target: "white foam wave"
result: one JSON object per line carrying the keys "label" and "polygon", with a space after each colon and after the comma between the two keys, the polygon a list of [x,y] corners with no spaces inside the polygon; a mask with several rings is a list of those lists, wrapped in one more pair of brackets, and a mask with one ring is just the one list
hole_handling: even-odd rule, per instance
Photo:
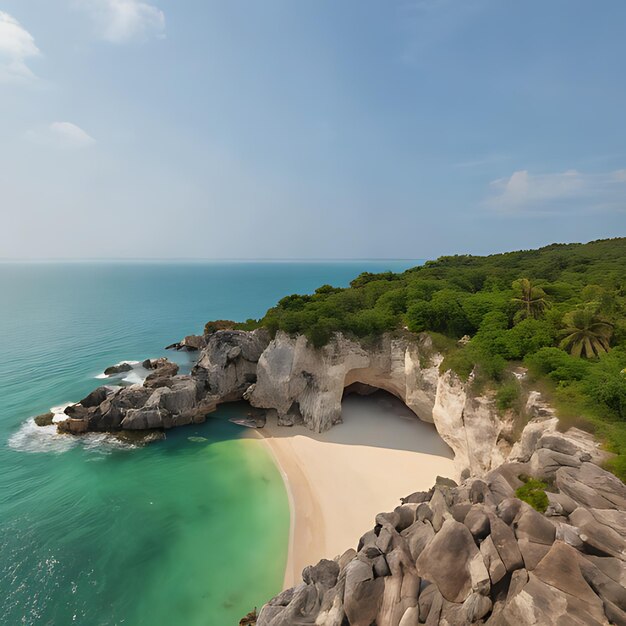
{"label": "white foam wave", "polygon": [[66,408],[76,403],[73,402],[69,402],[53,407],[51,407],[50,411],[53,415],[53,423],[55,423],[67,419],[67,415],[64,412]]}
{"label": "white foam wave", "polygon": [[[81,444],[86,451],[107,454],[115,450],[137,448],[134,444],[122,441],[107,433],[92,433],[76,436],[58,433],[56,425],[40,426],[31,418],[24,423],[20,429],[9,438],[8,443],[9,447],[18,451],[32,453],[63,453]],[[53,423],[67,417],[61,410],[73,403],[67,403],[59,407],[54,407],[50,410],[54,414]]]}
{"label": "white foam wave", "polygon": [[129,360],[125,360],[115,364],[115,366],[119,366],[123,364],[127,364],[132,366],[132,369],[124,372],[108,375],[101,373],[95,376],[96,379],[113,379],[117,378],[129,384],[143,384],[149,373],[147,369],[142,366],[140,361]]}
{"label": "white foam wave", "polygon": [[67,435],[62,435],[57,432],[56,426],[52,425],[43,427],[37,426],[33,419],[29,419],[20,429],[9,438],[8,443],[9,447],[15,450],[32,453],[40,452],[64,453],[76,445],[75,437]]}

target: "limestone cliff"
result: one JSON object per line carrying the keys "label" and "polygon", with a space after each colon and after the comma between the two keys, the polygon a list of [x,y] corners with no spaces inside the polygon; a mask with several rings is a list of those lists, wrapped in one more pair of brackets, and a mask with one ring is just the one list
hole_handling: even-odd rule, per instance
{"label": "limestone cliff", "polygon": [[[511,414],[500,415],[492,395],[475,395],[472,391],[472,381],[463,382],[451,371],[440,373],[441,355],[435,352],[427,335],[416,339],[412,336],[396,337],[385,335],[373,345],[365,347],[340,335],[322,349],[314,349],[303,336],[292,337],[284,333],[278,333],[261,354],[256,369],[256,382],[249,387],[243,396],[254,406],[276,411],[279,423],[288,424],[300,421],[315,432],[325,431],[341,420],[341,400],[345,388],[357,382],[386,390],[401,399],[422,420],[434,423],[439,434],[454,452],[457,476],[480,476],[509,459],[525,458],[529,452],[522,444],[512,447],[518,419]],[[522,442],[530,435],[524,433],[555,431],[557,424],[553,412],[542,404],[538,394],[529,394],[526,404],[526,413],[531,420],[522,434]],[[588,440],[586,444],[595,455],[596,445]]]}
{"label": "limestone cliff", "polygon": [[[472,379],[464,383],[452,372],[439,372],[443,357],[435,351],[427,335],[384,336],[366,347],[339,334],[322,349],[313,348],[304,336],[290,336],[280,331],[272,340],[263,328],[253,331],[221,330],[194,344],[199,346],[197,362],[190,376],[177,375],[177,366],[162,359],[145,363],[153,370],[143,385],[123,388],[101,387],[78,404],[67,408],[68,420],[58,428],[68,431],[168,428],[201,421],[220,403],[246,399],[255,407],[266,409],[269,417],[285,427],[299,421],[315,432],[325,431],[341,420],[341,400],[346,387],[353,387],[358,383],[385,390],[400,398],[421,420],[434,423],[439,434],[455,453],[456,478],[483,475],[506,461],[515,460],[529,461],[539,436],[556,430],[557,422],[552,410],[543,404],[537,392],[528,394],[525,412],[529,421],[522,430],[515,416],[498,412],[493,395],[473,393]],[[587,437],[584,441],[586,452],[596,458],[600,455],[595,443]],[[542,453],[532,461],[537,472],[547,460]]]}

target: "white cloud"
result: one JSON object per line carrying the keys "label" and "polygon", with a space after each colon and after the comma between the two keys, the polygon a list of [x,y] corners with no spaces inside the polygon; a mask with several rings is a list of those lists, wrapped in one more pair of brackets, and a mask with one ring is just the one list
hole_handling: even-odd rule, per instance
{"label": "white cloud", "polygon": [[26,63],[27,60],[40,54],[31,34],[21,26],[19,22],[7,13],[0,11],[0,82],[28,81],[34,79],[34,75]]}
{"label": "white cloud", "polygon": [[124,43],[136,40],[146,39],[151,36],[164,37],[165,29],[165,15],[161,10],[151,4],[138,0],[77,0],[79,5],[89,12],[96,25],[100,36],[111,43]]}
{"label": "white cloud", "polygon": [[26,138],[34,143],[50,146],[62,149],[73,150],[84,148],[89,146],[95,143],[95,139],[77,125],[69,122],[54,122],[46,127],[31,130],[26,133]]}
{"label": "white cloud", "polygon": [[488,206],[503,213],[514,214],[526,214],[551,213],[567,211],[626,210],[626,169],[602,173],[585,173],[575,170],[568,170],[560,173],[532,174],[527,170],[517,170],[509,177],[490,182],[490,193],[486,200]]}

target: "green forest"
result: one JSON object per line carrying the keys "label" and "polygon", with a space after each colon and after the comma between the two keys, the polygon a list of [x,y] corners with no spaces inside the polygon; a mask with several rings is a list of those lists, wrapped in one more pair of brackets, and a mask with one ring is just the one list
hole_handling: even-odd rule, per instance
{"label": "green forest", "polygon": [[373,341],[384,332],[430,333],[435,347],[446,355],[441,368],[454,370],[465,381],[471,374],[474,386],[494,391],[500,410],[519,409],[520,383],[510,371],[521,364],[530,370],[530,383],[545,392],[558,410],[562,423],[593,430],[617,456],[610,463],[610,470],[626,479],[626,237],[580,244],[555,244],[540,248],[481,257],[465,255],[445,256],[401,273],[360,274],[347,289],[322,285],[313,295],[291,295],[284,298],[259,321],[249,320],[240,328],[266,327],[271,332],[304,333],[315,347],[323,347],[337,330],[361,341]]}

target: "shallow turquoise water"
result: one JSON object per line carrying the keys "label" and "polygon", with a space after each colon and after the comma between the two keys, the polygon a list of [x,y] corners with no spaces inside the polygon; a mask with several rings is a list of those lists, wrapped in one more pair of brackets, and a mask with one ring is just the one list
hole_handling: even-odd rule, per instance
{"label": "shallow turquoise water", "polygon": [[[94,377],[108,365],[127,359],[138,360],[163,354],[163,346],[201,329],[208,319],[258,317],[279,298],[292,292],[309,292],[322,284],[344,285],[361,271],[401,270],[416,262],[357,261],[333,263],[44,263],[0,264],[0,607],[0,624],[88,625],[223,626],[236,623],[241,616],[280,589],[286,556],[289,516],[287,499],[280,476],[261,442],[241,436],[243,431],[226,419],[243,411],[238,405],[224,406],[204,424],[172,431],[165,441],[143,448],[123,448],[95,435],[79,443],[35,428],[27,419],[56,405],[80,399],[99,383]],[[168,354],[184,362],[185,354]]]}

